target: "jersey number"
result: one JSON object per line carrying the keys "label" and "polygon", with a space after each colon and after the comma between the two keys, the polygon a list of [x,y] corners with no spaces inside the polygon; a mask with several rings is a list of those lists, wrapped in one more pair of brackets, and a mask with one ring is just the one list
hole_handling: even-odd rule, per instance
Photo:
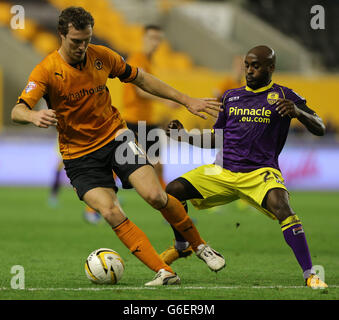
{"label": "jersey number", "polygon": [[[270,179],[271,179],[275,178],[278,183],[282,183],[282,181],[280,179],[279,175],[273,172],[269,171],[266,171],[262,173],[259,175],[263,175],[263,179],[265,183]],[[274,177],[271,176],[273,175]]]}

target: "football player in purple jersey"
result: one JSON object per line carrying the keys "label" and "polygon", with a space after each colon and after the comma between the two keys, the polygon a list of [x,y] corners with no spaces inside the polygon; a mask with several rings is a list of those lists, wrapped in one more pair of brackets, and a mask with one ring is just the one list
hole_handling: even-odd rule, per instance
{"label": "football player in purple jersey", "polygon": [[[183,125],[177,120],[172,121],[168,126],[167,135],[174,137],[171,133],[173,129],[180,130],[175,139],[186,142],[199,147],[204,147],[204,139],[212,139],[206,145],[210,147],[216,147],[216,138],[218,134],[222,136],[223,144],[217,156],[216,163],[199,167],[184,174],[167,185],[166,191],[184,204],[187,209],[187,199],[198,209],[204,209],[228,203],[238,199],[243,199],[269,217],[279,222],[285,241],[291,248],[302,270],[306,285],[313,288],[327,288],[326,283],[317,276],[312,264],[310,253],[301,221],[290,206],[289,195],[279,168],[278,157],[284,146],[288,133],[291,119],[295,118],[299,121],[314,135],[321,136],[325,135],[325,127],[321,118],[311,109],[306,104],[306,100],[291,89],[272,82],[272,75],[275,69],[276,55],[272,48],[263,45],[255,47],[248,51],[244,61],[246,85],[242,87],[228,90],[222,96],[223,108],[220,112],[211,134],[201,134],[199,138],[184,130]],[[165,262],[169,264],[181,257],[189,256],[192,251],[187,241],[172,226],[175,236],[175,244],[163,252],[161,256]]]}

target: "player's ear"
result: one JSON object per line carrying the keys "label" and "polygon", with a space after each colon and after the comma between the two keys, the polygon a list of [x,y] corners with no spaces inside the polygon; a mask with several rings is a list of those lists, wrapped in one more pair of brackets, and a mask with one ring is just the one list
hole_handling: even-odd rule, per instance
{"label": "player's ear", "polygon": [[61,40],[65,40],[66,36],[65,38],[65,34],[64,36],[61,32],[58,32],[58,34]]}
{"label": "player's ear", "polygon": [[275,65],[273,62],[269,67],[270,74],[271,72],[272,74],[275,70]]}

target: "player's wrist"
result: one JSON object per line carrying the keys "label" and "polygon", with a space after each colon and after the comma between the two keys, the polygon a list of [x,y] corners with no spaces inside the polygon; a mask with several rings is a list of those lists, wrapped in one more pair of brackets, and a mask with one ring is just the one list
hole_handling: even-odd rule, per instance
{"label": "player's wrist", "polygon": [[181,103],[184,107],[189,108],[190,104],[190,102],[192,98],[184,94],[182,94],[181,99],[180,97],[179,103]]}
{"label": "player's wrist", "polygon": [[37,119],[38,112],[34,110],[28,110],[27,115],[27,121],[33,124],[35,124]]}
{"label": "player's wrist", "polygon": [[295,108],[295,113],[294,117],[298,119],[302,116],[303,112],[304,111],[300,110],[296,105]]}

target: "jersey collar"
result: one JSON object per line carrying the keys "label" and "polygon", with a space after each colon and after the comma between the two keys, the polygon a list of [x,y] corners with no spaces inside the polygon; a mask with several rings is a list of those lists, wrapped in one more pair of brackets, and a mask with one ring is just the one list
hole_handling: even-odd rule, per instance
{"label": "jersey collar", "polygon": [[85,67],[87,59],[87,51],[85,54],[84,60],[80,62],[73,64],[69,64],[73,67],[79,70],[81,70]]}
{"label": "jersey collar", "polygon": [[245,89],[246,91],[250,91],[254,93],[258,93],[263,92],[269,89],[273,86],[273,82],[271,81],[268,85],[257,89],[252,89],[246,85]]}

